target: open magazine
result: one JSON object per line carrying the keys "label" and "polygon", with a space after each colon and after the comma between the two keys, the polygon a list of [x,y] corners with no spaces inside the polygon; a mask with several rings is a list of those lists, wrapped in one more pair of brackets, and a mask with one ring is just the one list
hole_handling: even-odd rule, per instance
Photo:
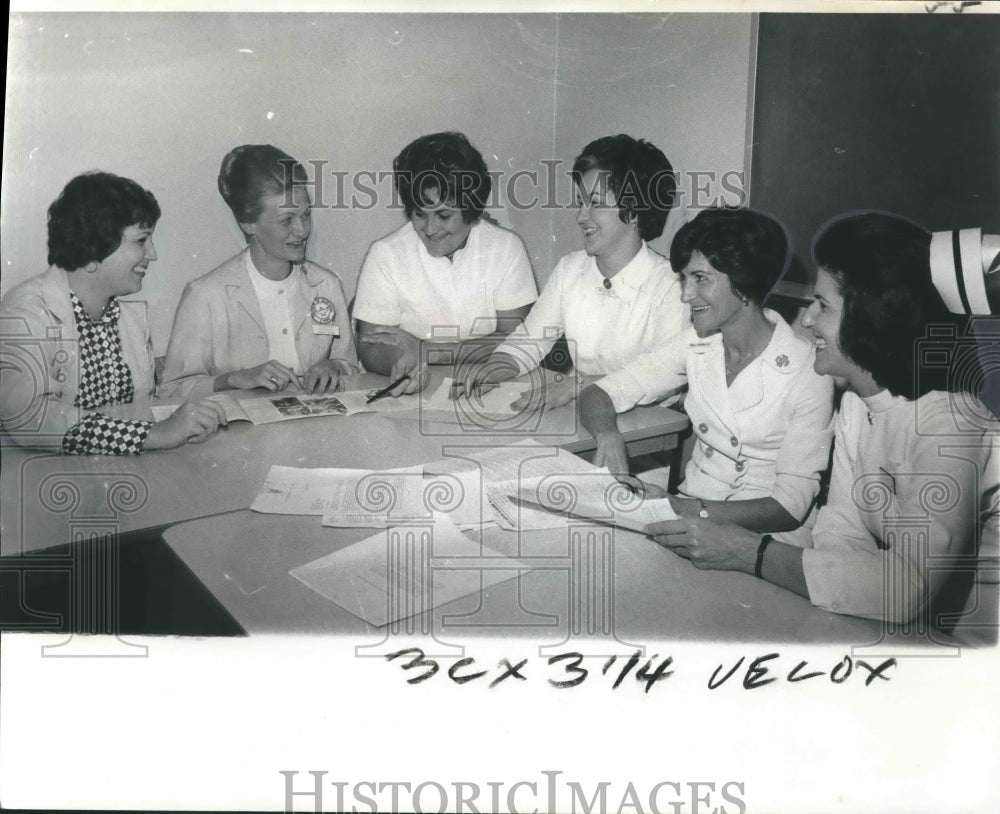
{"label": "open magazine", "polygon": [[[508,406],[523,393],[524,384],[506,383],[475,400],[453,401],[450,397],[452,379],[446,378],[433,392],[395,397],[387,396],[368,402],[369,398],[380,391],[376,388],[320,395],[273,393],[263,396],[239,397],[226,393],[216,393],[206,398],[221,405],[227,422],[248,421],[256,425],[319,416],[345,416],[367,412],[407,415],[445,421],[462,419],[466,411],[474,410],[476,419],[491,418],[499,421],[518,414]],[[170,416],[180,405],[158,405],[152,407],[154,418],[160,422]]]}
{"label": "open magazine", "polygon": [[[376,412],[387,413],[419,409],[421,404],[419,395],[380,398],[368,404],[368,398],[379,390],[374,389],[365,391],[347,391],[324,395],[302,394],[271,394],[266,396],[240,398],[224,393],[216,393],[206,398],[222,406],[227,422],[248,421],[256,425],[319,416],[345,416],[363,412]],[[178,405],[153,406],[154,418],[158,421],[165,419],[177,409]]]}

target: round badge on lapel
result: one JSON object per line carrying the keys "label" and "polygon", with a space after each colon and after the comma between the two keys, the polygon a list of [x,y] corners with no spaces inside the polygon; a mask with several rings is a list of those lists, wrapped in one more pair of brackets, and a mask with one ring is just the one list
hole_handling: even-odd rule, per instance
{"label": "round badge on lapel", "polygon": [[318,295],[313,301],[310,309],[312,321],[317,324],[322,325],[329,325],[334,321],[336,314],[336,310],[334,304],[328,299]]}

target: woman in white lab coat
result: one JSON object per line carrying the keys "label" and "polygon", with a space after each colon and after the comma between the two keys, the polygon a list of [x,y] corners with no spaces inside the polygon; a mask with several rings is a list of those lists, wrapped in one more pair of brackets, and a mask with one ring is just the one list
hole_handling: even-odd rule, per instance
{"label": "woman in white lab coat", "polygon": [[680,283],[667,261],[647,244],[662,233],[675,198],[676,181],[670,162],[654,144],[623,134],[599,138],[587,144],[574,161],[572,174],[577,202],[576,222],[581,231],[582,249],[563,256],[555,266],[541,294],[524,321],[524,332],[503,343],[489,359],[457,370],[458,389],[471,396],[500,382],[535,370],[562,335],[567,341],[575,373],[558,383],[550,381],[514,404],[519,409],[539,398],[551,409],[575,400],[579,386],[618,369],[646,351],[679,335],[686,322],[686,310],[680,299]]}

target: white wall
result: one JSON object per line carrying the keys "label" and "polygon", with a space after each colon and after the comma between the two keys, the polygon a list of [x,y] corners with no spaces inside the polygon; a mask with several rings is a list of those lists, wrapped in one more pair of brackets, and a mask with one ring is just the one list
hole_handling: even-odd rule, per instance
{"label": "white wall", "polygon": [[[564,174],[582,146],[595,137],[620,132],[647,138],[664,150],[678,171],[743,172],[752,22],[749,14],[629,14],[449,15],[20,13],[11,15],[4,142],[0,262],[3,290],[46,268],[46,209],[68,179],[81,171],[101,168],[131,177],[154,192],[164,212],[154,238],[160,255],[140,295],[149,301],[155,350],[164,353],[174,310],[185,282],[208,271],[244,246],[241,235],[215,187],[222,155],[239,143],[271,142],[303,161],[324,160],[327,172],[387,171],[400,148],[419,135],[445,129],[464,130],[495,171],[538,173],[538,197],[546,199],[544,159],[562,159],[556,202],[568,205],[571,191]],[[402,223],[401,212],[385,207],[390,181],[383,181],[375,208],[331,208],[315,214],[309,257],[342,273],[350,297],[368,244]],[[519,209],[509,205],[493,214],[523,237],[541,284],[559,256],[581,245],[571,210]],[[325,178],[324,199],[333,204],[333,175]],[[667,227],[672,234],[684,217],[681,210]],[[711,192],[735,200],[716,183]],[[523,178],[516,191],[532,191]]]}

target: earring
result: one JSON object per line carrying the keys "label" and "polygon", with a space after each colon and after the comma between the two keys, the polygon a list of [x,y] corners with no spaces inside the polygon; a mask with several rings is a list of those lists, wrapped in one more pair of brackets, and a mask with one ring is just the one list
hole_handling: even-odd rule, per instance
{"label": "earring", "polygon": [[741,295],[742,304],[745,306],[749,306],[749,299],[746,295]]}

